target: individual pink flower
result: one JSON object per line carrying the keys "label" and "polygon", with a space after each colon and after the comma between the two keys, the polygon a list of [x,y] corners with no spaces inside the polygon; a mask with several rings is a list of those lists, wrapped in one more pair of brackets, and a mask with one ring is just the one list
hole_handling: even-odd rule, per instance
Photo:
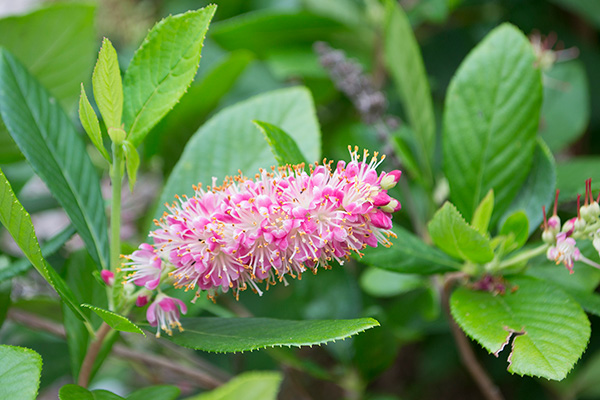
{"label": "individual pink flower", "polygon": [[125,277],[125,282],[132,282],[138,286],[144,286],[149,290],[153,290],[157,288],[160,282],[162,267],[162,262],[156,253],[153,246],[146,243],[142,243],[139,248],[130,255],[122,257],[130,261],[122,264],[125,268],[119,269],[122,271],[130,271],[132,272]]}
{"label": "individual pink flower", "polygon": [[180,313],[186,314],[187,308],[185,304],[180,300],[176,298],[170,297],[162,293],[159,293],[153,303],[147,309],[146,317],[150,325],[158,327],[156,337],[160,337],[160,331],[162,330],[171,336],[173,328],[178,328],[180,332],[184,330],[183,329],[179,321]]}
{"label": "individual pink flower", "polygon": [[567,232],[561,232],[556,237],[556,245],[548,248],[547,253],[547,258],[550,260],[555,261],[557,265],[562,262],[566,267],[571,275],[574,273],[573,269],[574,261],[578,261],[581,257],[580,251],[576,246],[576,240],[568,236]]}

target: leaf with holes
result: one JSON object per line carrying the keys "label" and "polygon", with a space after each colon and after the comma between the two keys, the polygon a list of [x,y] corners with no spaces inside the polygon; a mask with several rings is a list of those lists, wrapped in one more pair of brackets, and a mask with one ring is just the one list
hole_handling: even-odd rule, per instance
{"label": "leaf with holes", "polygon": [[99,178],[87,153],[84,142],[73,126],[69,118],[56,102],[34,77],[6,49],[0,49],[0,113],[11,135],[37,174],[45,183],[64,209],[83,240],[88,250],[96,262],[104,268],[108,266],[108,246],[107,223]]}
{"label": "leaf with holes", "polygon": [[522,32],[510,24],[503,24],[491,32],[464,60],[451,82],[447,94],[444,114],[443,140],[444,170],[450,186],[452,201],[466,218],[470,220],[478,204],[490,189],[494,189],[495,203],[492,225],[504,213],[524,182],[531,167],[542,100],[541,72],[534,67],[535,58],[530,43]]}
{"label": "leaf with holes", "polygon": [[129,141],[136,147],[142,142],[148,132],[174,107],[191,83],[198,69],[204,38],[216,9],[213,4],[202,9],[167,17],[154,26],[136,52],[125,74],[123,85],[125,107],[123,113],[123,118]]}
{"label": "leaf with holes", "polygon": [[558,288],[533,278],[521,277],[509,281],[517,289],[502,296],[483,291],[475,291],[462,287],[453,292],[450,302],[452,316],[463,330],[491,353],[497,356],[512,340],[508,371],[521,375],[537,376],[555,380],[563,380],[585,350],[591,333],[589,320],[579,304]]}
{"label": "leaf with holes", "polygon": [[4,345],[0,345],[0,398],[14,400],[34,400],[37,396],[42,366],[42,359],[39,354],[32,350],[20,347]]}
{"label": "leaf with holes", "polygon": [[296,347],[318,345],[347,338],[373,327],[379,326],[378,322],[371,318],[364,318],[348,320],[313,320],[299,321],[264,318],[227,318],[200,317],[196,318],[185,318],[180,321],[185,331],[164,338],[181,346],[209,352],[241,352],[278,346]]}
{"label": "leaf with holes", "polygon": [[446,202],[443,207],[436,212],[428,225],[429,232],[434,243],[442,250],[453,257],[478,263],[485,263],[491,261],[494,256],[491,245],[490,240],[466,222],[456,208],[451,203]]}

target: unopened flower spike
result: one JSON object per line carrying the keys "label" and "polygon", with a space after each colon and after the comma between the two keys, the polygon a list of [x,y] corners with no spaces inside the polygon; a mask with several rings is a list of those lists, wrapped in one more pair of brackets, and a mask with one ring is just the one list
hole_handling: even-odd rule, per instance
{"label": "unopened flower spike", "polygon": [[122,271],[131,271],[126,280],[151,290],[161,283],[169,283],[178,288],[197,291],[196,298],[205,290],[211,298],[219,292],[233,291],[237,298],[239,292],[248,288],[262,295],[260,284],[266,282],[266,288],[280,281],[287,284],[286,276],[300,279],[303,273],[309,271],[316,273],[320,267],[326,269],[335,261],[341,264],[352,254],[362,255],[361,250],[367,247],[391,246],[390,237],[396,237],[392,231],[392,213],[400,209],[400,202],[389,195],[388,190],[396,185],[401,175],[400,171],[383,172],[379,174],[376,170],[383,160],[376,152],[372,157],[367,150],[360,155],[356,147],[350,150],[351,159],[348,163],[341,161],[334,166],[330,160],[310,165],[307,173],[302,166],[288,166],[259,171],[253,180],[242,175],[227,177],[219,187],[214,179],[210,187],[194,186],[195,194],[191,197],[177,197],[177,202],[167,205],[168,210],[161,219],[155,222],[158,228],[149,233],[155,244],[144,244],[130,256]]}

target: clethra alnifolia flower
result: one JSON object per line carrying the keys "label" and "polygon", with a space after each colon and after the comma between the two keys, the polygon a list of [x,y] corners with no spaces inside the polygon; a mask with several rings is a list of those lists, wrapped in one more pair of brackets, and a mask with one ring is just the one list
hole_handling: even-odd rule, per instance
{"label": "clethra alnifolia flower", "polygon": [[194,197],[176,196],[179,201],[167,206],[168,210],[160,220],[155,222],[159,228],[149,233],[155,244],[141,244],[140,248],[125,258],[129,260],[122,270],[130,272],[124,279],[151,291],[159,287],[160,282],[173,284],[177,288],[197,290],[196,297],[205,290],[211,298],[219,291],[227,292],[231,289],[239,297],[239,291],[249,288],[262,295],[258,283],[266,282],[267,288],[280,280],[287,284],[286,276],[299,279],[306,270],[316,273],[319,267],[328,269],[331,262],[343,263],[352,253],[360,255],[364,247],[391,246],[392,213],[400,209],[400,203],[389,195],[388,190],[395,186],[401,175],[400,171],[379,174],[376,170],[385,157],[371,156],[366,150],[361,156],[355,147],[348,164],[341,160],[334,168],[332,162],[310,165],[309,172],[304,171],[304,165],[290,166],[261,170],[252,180],[241,175],[226,178],[221,186],[212,185],[206,188],[196,187]]}

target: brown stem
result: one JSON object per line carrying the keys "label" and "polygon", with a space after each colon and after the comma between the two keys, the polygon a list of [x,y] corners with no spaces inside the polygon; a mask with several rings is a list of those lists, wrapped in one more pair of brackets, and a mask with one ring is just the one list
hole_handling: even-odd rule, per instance
{"label": "brown stem", "polygon": [[[199,387],[206,389],[211,389],[221,385],[229,379],[229,375],[212,366],[206,366],[206,371],[199,370],[196,368],[180,364],[168,358],[161,356],[139,352],[119,344],[116,344],[112,350],[112,354],[117,357],[130,361],[139,362],[173,372],[177,375],[190,379],[188,383],[193,382],[197,383]],[[65,330],[63,326],[57,323],[41,318],[34,314],[12,308],[8,313],[8,318],[15,322],[36,330],[41,330],[62,338],[66,338]],[[197,359],[194,363],[198,363]]]}
{"label": "brown stem", "polygon": [[104,321],[96,333],[96,337],[91,343],[85,356],[81,367],[78,379],[78,385],[83,387],[87,387],[90,379],[94,364],[99,352],[106,337],[112,328],[107,324]]}
{"label": "brown stem", "polygon": [[493,382],[477,359],[470,344],[469,340],[451,316],[449,300],[454,283],[464,277],[464,273],[456,273],[454,274],[448,274],[444,282],[442,290],[442,305],[447,316],[453,336],[458,348],[463,363],[472,377],[475,381],[484,396],[488,400],[505,400],[498,387]]}

